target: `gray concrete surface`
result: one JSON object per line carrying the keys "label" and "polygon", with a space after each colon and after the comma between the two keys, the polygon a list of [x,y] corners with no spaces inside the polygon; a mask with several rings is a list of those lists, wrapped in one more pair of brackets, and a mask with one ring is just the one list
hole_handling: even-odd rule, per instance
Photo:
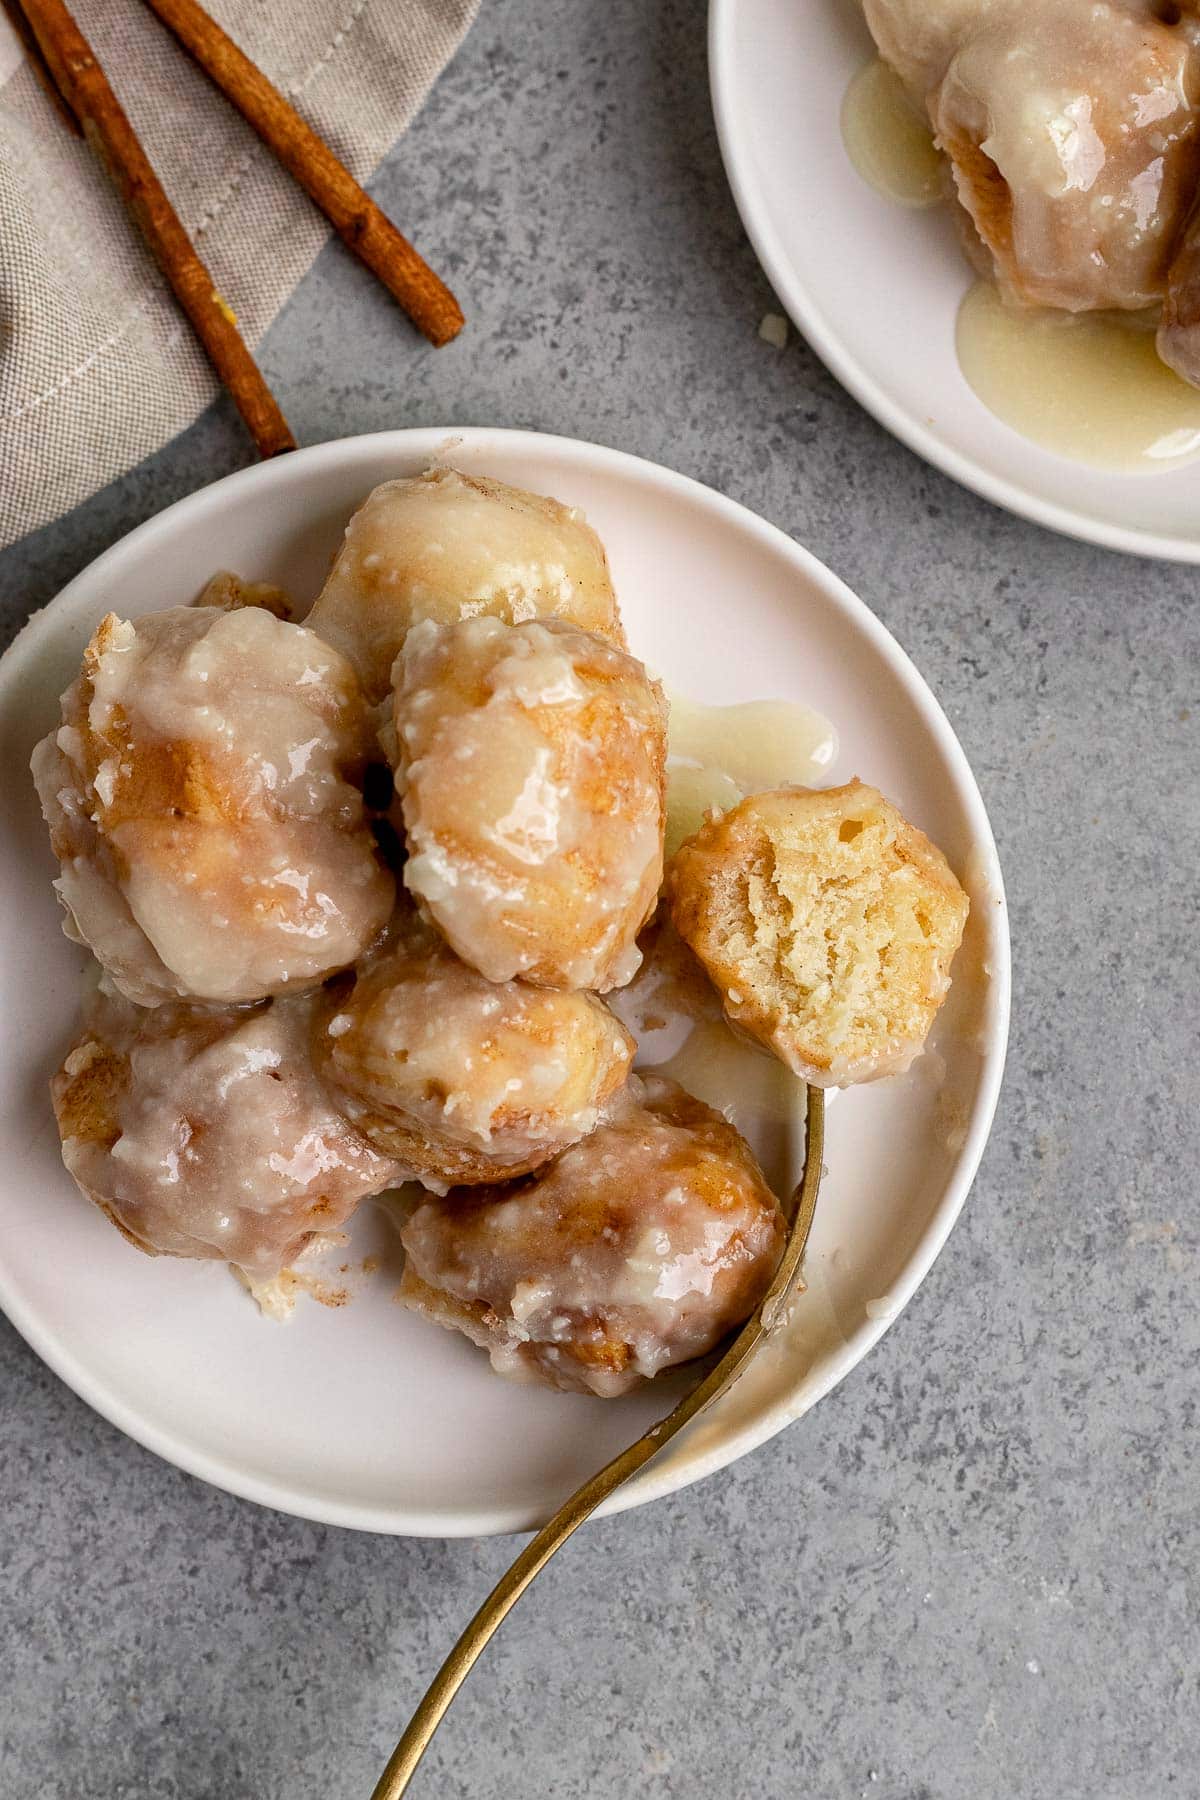
{"label": "gray concrete surface", "polygon": [[[268,338],[264,364],[304,442],[401,423],[508,422],[593,438],[653,457],[726,490],[790,531],[845,576],[909,648],[948,708],[986,792],[1008,879],[1017,974],[1010,1070],[995,1134],[967,1212],[922,1293],[864,1366],[808,1418],[736,1469],[652,1509],[588,1529],[506,1627],[440,1736],[416,1795],[503,1800],[515,1794],[691,1800],[1043,1800],[1143,1800],[1200,1794],[1197,1622],[1197,917],[1200,576],[1085,548],[1004,516],[929,470],[867,419],[796,339],[780,354],[756,337],[771,297],[729,201],[709,115],[701,0],[487,0],[475,31],[376,189],[460,288],[472,328],[452,350],[427,354],[341,248],[328,250]],[[0,1326],[0,1793],[6,1799],[357,1800],[453,1633],[513,1553],[511,1543],[390,1542],[311,1526],[229,1499],[162,1464],[97,1419]],[[248,457],[232,409],[221,403],[165,452],[0,562],[9,627],[126,528]]]}

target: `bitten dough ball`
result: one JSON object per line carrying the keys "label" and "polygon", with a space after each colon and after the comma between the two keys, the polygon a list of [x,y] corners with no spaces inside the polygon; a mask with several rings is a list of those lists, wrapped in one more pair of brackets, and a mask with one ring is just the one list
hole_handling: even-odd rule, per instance
{"label": "bitten dough ball", "polygon": [[375,1145],[439,1192],[449,1185],[498,1181],[531,1171],[596,1127],[603,1109],[626,1079],[636,1047],[633,1038],[594,995],[537,989],[515,980],[495,986],[457,957],[432,929],[414,919],[397,930],[397,938],[359,968],[351,991],[332,995],[319,1016],[313,1044],[318,1065],[344,1115]]}
{"label": "bitten dough ball", "polygon": [[342,1226],[360,1200],[404,1178],[391,1159],[378,1153],[333,1107],[310,1063],[309,1042],[315,997],[310,995],[239,1009],[167,1004],[149,1010],[100,993],[85,1011],[85,1030],[50,1085],[67,1169],[81,1189],[137,1247],[150,1253],[227,1261],[260,1278],[275,1276],[303,1249],[313,1233]]}
{"label": "bitten dough ball", "polygon": [[635,936],[655,905],[662,874],[667,706],[661,690],[634,658],[594,635],[555,620],[512,625],[486,616],[447,626],[428,621],[413,628],[396,663],[394,716],[400,789],[409,850],[403,881],[460,956],[494,982],[520,976],[537,985],[602,992],[627,982],[640,964]]}
{"label": "bitten dough ball", "polygon": [[450,469],[432,469],[417,477],[388,482],[374,489],[353,516],[327,581],[306,622],[352,661],[372,702],[387,695],[393,662],[411,625],[428,618],[444,624],[487,613],[513,623],[554,615],[625,645],[603,544],[579,512],[551,498]]}
{"label": "bitten dough ball", "polygon": [[313,984],[353,962],[380,931],[393,908],[394,882],[377,857],[357,786],[373,741],[368,716],[353,669],[313,633],[256,609],[175,608],[126,624],[109,614],[86,649],[82,676],[63,697],[63,726],[38,745],[31,765],[62,872],[57,886],[68,915],[67,934],[89,945],[121,991],[145,1006],[184,996],[235,1003]]}
{"label": "bitten dough ball", "polygon": [[460,1190],[420,1206],[401,1231],[407,1258],[400,1296],[409,1306],[486,1348],[497,1373],[561,1388],[615,1397],[670,1366],[703,1355],[749,1315],[768,1287],[782,1253],[785,1231],[781,1211],[746,1143],[725,1119],[664,1078],[633,1078],[611,1120],[529,1180],[512,1188]]}
{"label": "bitten dough ball", "polygon": [[917,1057],[950,983],[950,966],[963,934],[969,902],[941,852],[876,790],[858,781],[822,792],[796,788],[755,795],[707,824],[676,853],[667,881],[671,917],[720,991],[728,1020],[761,1041],[800,1077],[822,1087],[844,1086],[901,1072]]}

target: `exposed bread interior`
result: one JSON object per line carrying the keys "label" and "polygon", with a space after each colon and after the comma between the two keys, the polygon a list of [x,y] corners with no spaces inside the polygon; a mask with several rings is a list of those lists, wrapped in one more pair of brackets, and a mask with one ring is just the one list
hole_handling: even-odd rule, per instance
{"label": "exposed bread interior", "polygon": [[941,852],[875,789],[857,781],[825,791],[792,788],[753,796],[707,824],[675,855],[668,882],[672,918],[720,991],[728,1019],[766,1045],[800,1076],[820,1086],[842,1086],[900,1072],[918,1055],[949,985],[951,964],[965,925],[969,901]]}

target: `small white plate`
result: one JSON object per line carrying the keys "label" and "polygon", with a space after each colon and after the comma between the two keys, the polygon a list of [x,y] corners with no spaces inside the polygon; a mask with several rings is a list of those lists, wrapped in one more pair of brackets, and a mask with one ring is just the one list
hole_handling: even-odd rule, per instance
{"label": "small white plate", "polygon": [[1200,461],[1160,474],[1111,473],[1072,462],[1030,442],[987,410],[963,378],[954,347],[958,304],[972,281],[947,207],[916,211],[891,203],[868,186],[853,166],[843,144],[839,117],[848,82],[875,52],[857,0],[710,0],[709,45],[712,96],[725,165],[743,223],[778,297],[814,350],[858,401],[917,454],[991,501],[1043,525],[1111,548],[1184,561],[1200,561]]}
{"label": "small white plate", "polygon": [[[812,702],[837,722],[843,750],[830,778],[875,781],[943,846],[972,893],[972,920],[934,1052],[903,1079],[839,1096],[829,1115],[826,1180],[809,1261],[811,1289],[776,1342],[721,1406],[679,1438],[615,1504],[622,1508],[671,1491],[729,1463],[795,1419],[861,1359],[915,1290],[947,1236],[973,1177],[993,1113],[1005,1053],[1009,991],[1007,928],[993,840],[974,780],[946,719],[904,653],[860,601],[786,535],[694,481],[612,451],[535,434],[407,430],[322,445],[236,474],[166,510],[103,555],[32,621],[0,663],[0,732],[6,853],[0,873],[0,1013],[6,1019],[0,1105],[6,1160],[0,1188],[0,1301],[17,1328],[75,1391],[132,1437],[188,1471],[258,1502],[331,1523],[416,1535],[472,1534],[529,1528],[665,1408],[671,1385],[612,1403],[511,1385],[492,1375],[481,1352],[394,1304],[397,1264],[378,1213],[366,1207],[348,1261],[351,1302],[335,1312],[303,1299],[288,1324],[265,1321],[223,1267],[141,1256],[78,1194],[63,1170],[46,1085],[73,1029],[82,957],[63,937],[50,884],[54,869],[26,767],[96,622],[110,607],[129,616],[190,600],[214,566],[281,583],[300,599],[312,598],[350,511],[376,482],[420,469],[450,444],[454,463],[580,504],[606,541],[632,646],[676,689],[715,703],[771,696]],[[356,1273],[367,1248],[381,1250],[385,1267],[370,1277]],[[774,1155],[773,1178],[791,1181],[795,1157]]]}

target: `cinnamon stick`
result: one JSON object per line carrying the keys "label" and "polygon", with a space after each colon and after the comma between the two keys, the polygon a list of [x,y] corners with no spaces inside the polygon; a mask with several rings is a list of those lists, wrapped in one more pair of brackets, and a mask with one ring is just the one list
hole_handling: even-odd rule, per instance
{"label": "cinnamon stick", "polygon": [[0,8],[7,16],[25,51],[28,62],[64,125],[77,137],[83,137],[81,127],[63,97],[50,72],[31,28],[18,0],[0,0]]}
{"label": "cinnamon stick", "polygon": [[285,418],[238,331],[231,310],[216,291],[212,277],[192,245],[128,119],[89,46],[63,0],[22,0],[25,14],[56,85],[79,122],[88,141],[107,166],[115,184],[249,430],[262,458],[297,447]]}
{"label": "cinnamon stick", "polygon": [[149,6],[260,136],[287,170],[325,214],[346,244],[388,289],[421,332],[437,347],[449,342],[461,329],[465,318],[453,294],[364,191],[320,137],[301,118],[284,97],[196,0],[145,0]]}

